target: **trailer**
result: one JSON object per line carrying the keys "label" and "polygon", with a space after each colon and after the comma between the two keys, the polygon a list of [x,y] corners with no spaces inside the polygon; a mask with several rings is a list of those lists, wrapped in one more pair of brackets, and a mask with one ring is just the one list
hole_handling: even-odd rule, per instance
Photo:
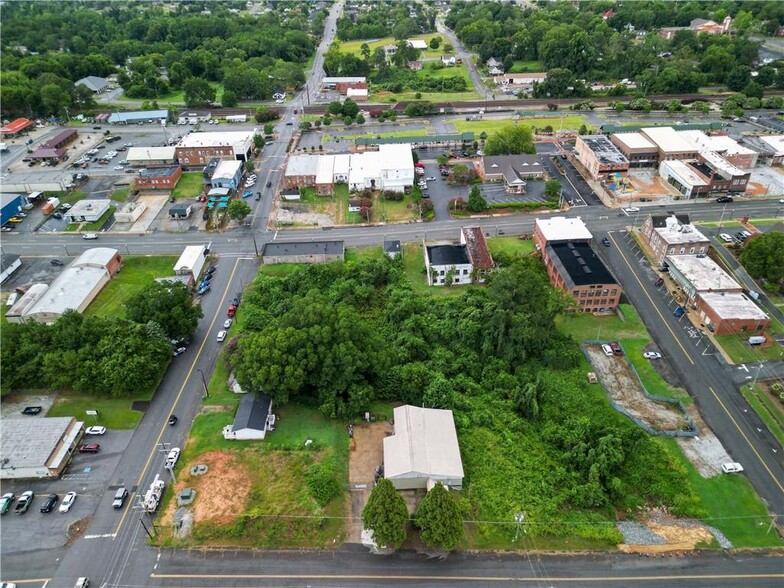
{"label": "trailer", "polygon": [[165,489],[165,483],[158,474],[155,478],[144,497],[143,504],[144,509],[149,513],[155,512],[159,505]]}

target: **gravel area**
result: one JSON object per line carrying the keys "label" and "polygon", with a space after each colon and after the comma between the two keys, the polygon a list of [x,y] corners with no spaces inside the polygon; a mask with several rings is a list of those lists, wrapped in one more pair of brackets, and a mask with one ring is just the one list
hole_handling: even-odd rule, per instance
{"label": "gravel area", "polygon": [[622,534],[624,538],[624,543],[631,545],[662,545],[666,544],[665,539],[655,533],[645,525],[640,523],[628,521],[616,522],[616,526]]}
{"label": "gravel area", "polygon": [[728,549],[733,547],[733,545],[727,537],[723,535],[723,533],[714,527],[706,525],[705,524],[705,528],[709,530],[713,535],[716,539],[722,548]]}

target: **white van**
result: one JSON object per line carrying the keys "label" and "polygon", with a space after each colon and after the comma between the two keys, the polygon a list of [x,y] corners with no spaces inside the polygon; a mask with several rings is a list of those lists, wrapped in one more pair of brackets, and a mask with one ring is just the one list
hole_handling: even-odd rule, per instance
{"label": "white van", "polygon": [[606,344],[602,344],[602,349],[605,355],[608,356],[612,356],[615,354],[614,353],[610,345]]}
{"label": "white van", "polygon": [[748,344],[751,345],[760,345],[764,344],[767,340],[765,336],[752,336],[748,338]]}

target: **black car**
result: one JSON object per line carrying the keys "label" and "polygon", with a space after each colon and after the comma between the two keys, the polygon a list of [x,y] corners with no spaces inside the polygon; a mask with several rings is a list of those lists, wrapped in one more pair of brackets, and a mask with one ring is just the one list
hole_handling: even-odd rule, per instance
{"label": "black car", "polygon": [[32,416],[40,414],[43,410],[43,407],[39,406],[27,406],[29,407],[25,407],[22,411],[22,414],[28,415],[32,415]]}
{"label": "black car", "polygon": [[58,500],[58,495],[53,493],[49,495],[45,498],[44,502],[40,509],[40,513],[47,513],[51,512]]}
{"label": "black car", "polygon": [[722,196],[717,198],[716,197],[716,202],[719,203],[731,203],[735,200],[730,196]]}
{"label": "black car", "polygon": [[607,247],[610,247],[611,245],[609,238],[605,237],[602,240],[602,244]]}
{"label": "black car", "polygon": [[52,259],[51,261],[50,259],[50,264],[54,266],[63,266],[64,264],[63,262],[58,259]]}
{"label": "black car", "polygon": [[272,186],[272,182],[270,181],[268,181],[266,185],[267,188],[270,188]]}
{"label": "black car", "polygon": [[175,415],[173,414],[169,416],[168,423],[171,426],[177,425],[176,424],[179,418]]}

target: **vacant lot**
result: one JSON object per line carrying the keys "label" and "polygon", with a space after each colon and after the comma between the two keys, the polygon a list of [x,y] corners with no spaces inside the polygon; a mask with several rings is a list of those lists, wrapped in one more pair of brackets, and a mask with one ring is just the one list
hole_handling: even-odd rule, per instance
{"label": "vacant lot", "polygon": [[196,198],[204,191],[204,180],[202,172],[189,172],[187,173],[183,173],[174,190],[171,195],[176,199],[185,198]]}
{"label": "vacant lot", "polygon": [[581,115],[566,115],[562,117],[558,116],[527,118],[521,118],[516,121],[512,119],[501,120],[497,119],[490,119],[478,121],[469,121],[457,119],[451,121],[457,132],[473,131],[477,137],[483,132],[485,132],[490,135],[505,127],[516,126],[525,126],[531,128],[535,127],[541,129],[548,125],[553,127],[554,130],[572,130],[577,131],[583,124],[587,124],[585,117]]}

